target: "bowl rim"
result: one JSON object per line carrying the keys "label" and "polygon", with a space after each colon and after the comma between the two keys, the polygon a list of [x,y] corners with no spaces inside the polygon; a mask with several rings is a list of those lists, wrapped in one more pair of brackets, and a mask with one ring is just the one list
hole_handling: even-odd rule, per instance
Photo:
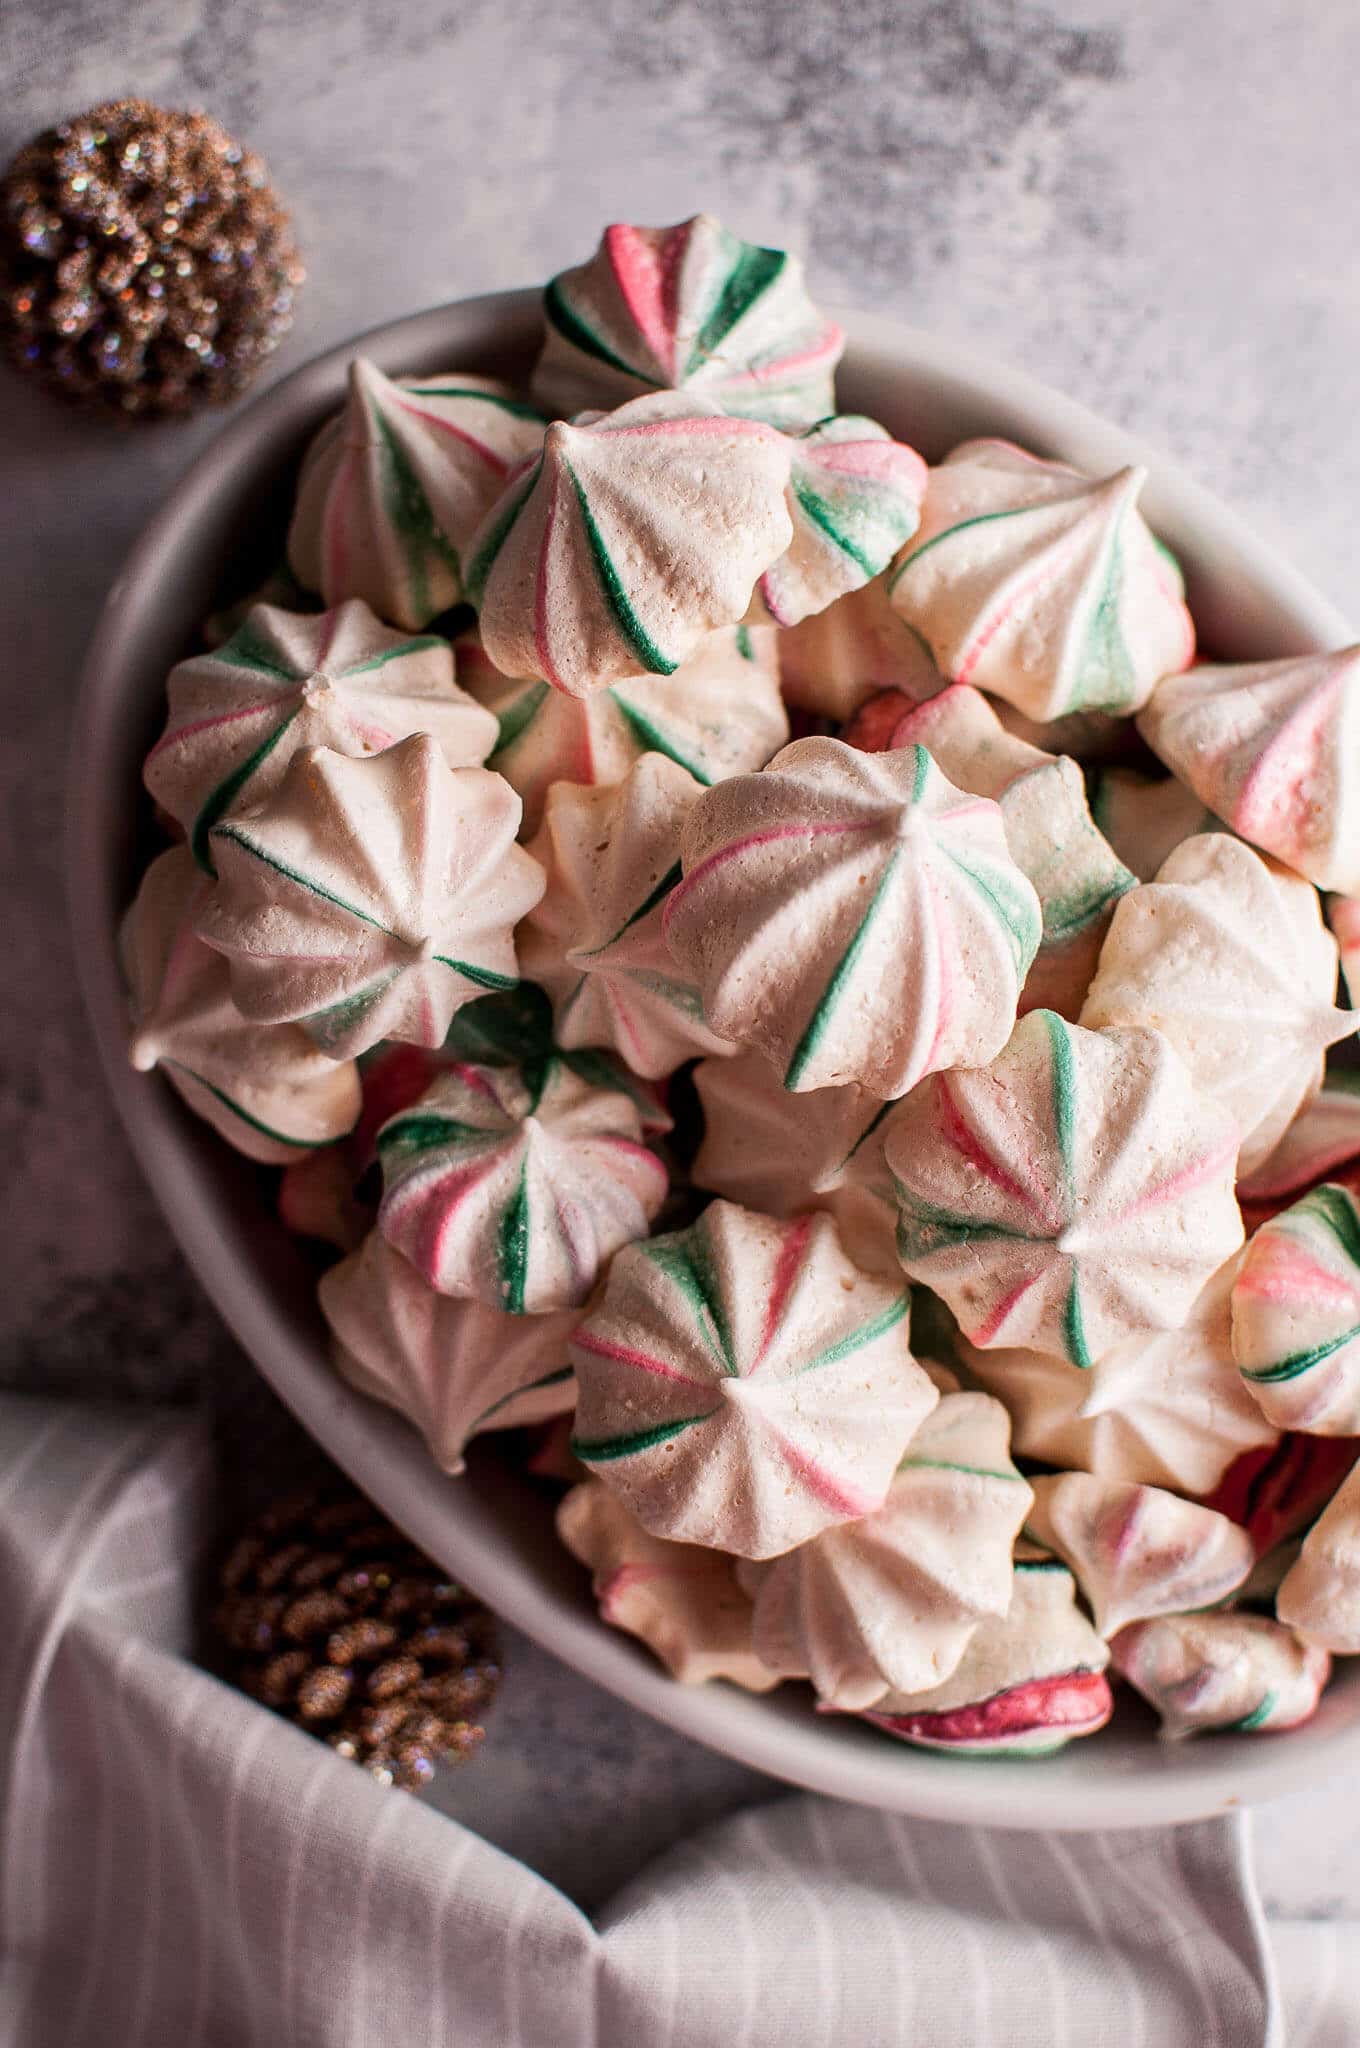
{"label": "bowl rim", "polygon": [[[202,1164],[203,1134],[155,1077],[133,1073],[125,1058],[126,1006],[117,956],[118,888],[112,850],[128,802],[107,768],[162,577],[172,572],[182,533],[232,474],[261,466],[286,432],[341,393],[345,365],[361,349],[392,370],[443,354],[476,353],[489,335],[524,337],[539,317],[539,291],[519,289],[460,300],[369,329],[311,358],[231,417],[153,515],[112,586],[89,646],[73,716],[64,841],[66,895],[80,986],[104,1074],[132,1148],[197,1279],[256,1366],[311,1434],[408,1533],[513,1624],[588,1677],[664,1723],[748,1765],[810,1790],[924,1819],[1075,1831],[1191,1821],[1310,1785],[1360,1747],[1360,1689],[1351,1707],[1329,1692],[1317,1719],[1286,1741],[1226,1736],[1194,1749],[1156,1744],[1139,1728],[1038,1761],[961,1759],[898,1745],[859,1724],[815,1717],[798,1687],[756,1697],[723,1685],[681,1687],[637,1644],[602,1623],[574,1577],[527,1562],[512,1525],[455,1496],[412,1426],[339,1381],[306,1315],[293,1315],[241,1256],[241,1222]],[[844,311],[848,364],[861,382],[927,375],[943,409],[1001,410],[1035,425],[1028,438],[1087,468],[1137,462],[1152,471],[1143,504],[1174,547],[1191,543],[1221,558],[1244,584],[1242,602],[1265,610],[1279,636],[1303,652],[1352,638],[1342,614],[1231,509],[1121,428],[977,349],[880,315]]]}

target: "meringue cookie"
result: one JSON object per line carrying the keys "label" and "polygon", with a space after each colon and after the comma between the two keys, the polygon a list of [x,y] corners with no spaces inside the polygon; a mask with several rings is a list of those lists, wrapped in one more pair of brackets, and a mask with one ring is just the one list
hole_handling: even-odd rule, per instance
{"label": "meringue cookie", "polygon": [[705,392],[727,411],[791,428],[806,426],[834,411],[833,374],[845,342],[840,328],[823,317],[808,296],[798,257],[741,241],[711,216],[701,214],[669,228],[610,225],[589,262],[553,277],[543,295],[548,335],[533,378],[534,396],[559,417],[591,407],[614,407],[651,389],[667,387]]}
{"label": "meringue cookie", "polygon": [[891,600],[903,617],[923,634],[941,671],[954,681],[974,683],[1005,699],[1034,720],[1046,720],[1079,710],[1126,712],[1141,707],[1161,678],[1188,666],[1196,642],[1178,567],[1149,531],[1137,506],[1147,472],[1131,467],[1104,479],[1091,478],[1061,463],[1043,461],[1004,441],[980,440],[962,443],[930,477],[921,525],[890,579]]}
{"label": "meringue cookie", "polygon": [[1216,1098],[1235,1120],[1242,1136],[1239,1172],[1247,1177],[1268,1158],[1294,1117],[1321,1085],[1325,1048],[1355,1032],[1357,1017],[1332,1006],[1337,976],[1337,947],[1322,922],[1319,900],[1313,887],[1226,834],[1205,834],[1183,842],[1165,861],[1154,882],[1131,892],[1118,904],[1080,1020],[1083,1025],[1148,1027],[1165,1033],[1185,1061],[1200,1092]]}
{"label": "meringue cookie", "polygon": [[701,989],[711,1026],[726,1036],[760,1048],[794,1091],[855,1082],[884,1099],[896,1098],[927,1073],[963,1060],[986,1061],[1005,1043],[1040,935],[1038,899],[1008,852],[1000,813],[992,803],[960,795],[921,747],[868,756],[836,740],[812,738],[787,746],[760,775],[731,778],[703,795],[686,818],[682,839],[684,878],[671,894],[663,922],[672,953]]}
{"label": "meringue cookie", "polygon": [[870,696],[892,688],[914,702],[929,696],[945,686],[926,645],[892,608],[885,576],[880,575],[779,634],[780,683],[786,702],[812,713],[839,721],[849,719]]}
{"label": "meringue cookie", "polygon": [[917,529],[928,473],[922,458],[873,420],[853,415],[837,415],[820,420],[791,444],[791,471],[786,500],[793,530],[791,546],[758,578],[752,614],[789,628],[878,576]]}
{"label": "meringue cookie", "polygon": [[970,1377],[1004,1402],[1012,1416],[1015,1448],[1021,1455],[1104,1478],[1158,1486],[1198,1496],[1211,1492],[1241,1452],[1275,1443],[1278,1435],[1241,1383],[1231,1352],[1228,1298],[1236,1264],[1234,1259],[1212,1278],[1181,1329],[1131,1335],[1084,1371],[1037,1350],[963,1348],[962,1361]]}
{"label": "meringue cookie", "polygon": [[1226,1113],[1197,1095],[1188,1073],[1167,1042],[1153,1031],[1087,1031],[1043,1010],[1021,1019],[1007,1048],[988,1066],[935,1075],[899,1107],[884,1149],[900,1202],[898,1252],[905,1271],[943,1296],[970,1341],[982,1347],[1025,1344],[1088,1368],[1134,1332],[1177,1327],[1208,1280],[1242,1241],[1242,1223],[1233,1192],[1236,1132]]}
{"label": "meringue cookie", "polygon": [[1360,1158],[1360,1073],[1339,1071],[1327,1073],[1322,1088],[1290,1124],[1266,1160],[1237,1184],[1240,1201],[1254,1205],[1279,1204],[1281,1200],[1301,1192]]}
{"label": "meringue cookie", "polygon": [[720,628],[671,676],[629,676],[585,698],[567,696],[540,679],[507,677],[488,659],[475,632],[454,643],[461,677],[471,694],[498,720],[499,734],[489,764],[516,788],[524,804],[523,836],[538,830],[549,786],[560,780],[601,786],[619,782],[643,752],[663,753],[704,786],[762,766],[789,738],[788,719],[780,692],[775,629],[765,626]]}
{"label": "meringue cookie", "polygon": [[305,615],[257,605],[224,647],[177,664],[168,678],[169,723],[144,764],[144,783],[152,796],[184,829],[199,863],[210,872],[208,832],[219,819],[265,801],[278,785],[291,758],[303,747],[322,745],[353,757],[379,752],[419,731],[433,734],[451,767],[480,765],[496,743],[498,727],[492,715],[456,686],[449,643],[432,635],[415,638],[388,631],[360,599],[319,614]]}
{"label": "meringue cookie", "polygon": [[1251,1536],[1224,1515],[1161,1489],[1074,1472],[1033,1478],[1034,1500],[1025,1531],[1071,1568],[1102,1635],[1108,1638],[1131,1622],[1217,1605],[1244,1583],[1256,1562]]}
{"label": "meringue cookie", "polygon": [[1327,890],[1360,893],[1360,645],[1344,651],[1235,666],[1201,666],[1164,682],[1138,717],[1138,729],[1154,752],[1213,812],[1246,839]]}
{"label": "meringue cookie", "polygon": [[784,1224],[719,1200],[687,1230],[622,1248],[611,1265],[603,1301],[582,1323],[571,1347],[580,1389],[575,1450],[621,1497],[650,1533],[760,1559],[779,1555],[836,1523],[859,1518],[881,1506],[901,1454],[938,1395],[908,1349],[908,1295],[861,1273],[845,1258],[830,1218],[813,1214]]}
{"label": "meringue cookie", "polygon": [[324,1058],[296,1025],[247,1023],[232,1003],[226,963],[195,935],[195,922],[211,890],[186,848],[177,846],[160,855],[149,867],[121,928],[120,949],[129,990],[133,1030],[128,1052],[131,1065],[143,1072],[159,1067],[185,1102],[236,1149],[266,1164],[286,1164],[310,1148],[326,1145],[351,1129],[360,1111],[360,1083],[355,1065]]}
{"label": "meringue cookie", "polygon": [[[566,1048],[554,1042],[552,1008],[544,990],[525,981],[509,992],[481,997],[457,1012],[444,1043],[444,1066],[460,1059],[493,1066],[531,1065],[548,1058],[558,1059],[585,1083],[625,1094],[635,1106],[644,1136],[650,1139],[668,1134],[674,1127],[662,1084],[641,1079],[612,1054],[592,1048]],[[392,1104],[391,1114],[415,1101],[422,1088]]]}
{"label": "meringue cookie", "polygon": [[976,1754],[1049,1755],[1075,1738],[1095,1733],[1109,1720],[1113,1703],[1104,1670],[1109,1660],[1108,1648],[1076,1606],[1072,1575],[1057,1561],[1030,1556],[1016,1558],[1013,1595],[1007,1615],[982,1622],[950,1678],[926,1692],[885,1697],[866,1717],[886,1732],[919,1746]]}
{"label": "meringue cookie", "polygon": [[708,1023],[699,991],[677,965],[665,941],[661,912],[679,876],[681,828],[702,788],[687,771],[660,754],[643,754],[621,783],[601,789],[560,782],[550,789],[542,826],[530,849],[547,874],[546,893],[519,936],[525,973],[545,988],[553,1004],[557,1039],[565,1047],[609,1046],[638,1074],[653,1079],[669,1074],[697,1053],[724,1054],[735,1050]]}
{"label": "meringue cookie", "polygon": [[399,1411],[421,1432],[441,1469],[460,1473],[466,1443],[479,1432],[530,1425],[571,1409],[575,1391],[565,1348],[578,1316],[574,1310],[541,1316],[509,1316],[474,1301],[455,1301],[436,1293],[375,1229],[357,1251],[321,1276],[319,1302],[331,1328],[333,1363],[343,1379],[363,1393]]}
{"label": "meringue cookie", "polygon": [[538,452],[546,423],[502,384],[461,373],[390,380],[362,356],[351,363],[347,405],[318,432],[304,459],[288,541],[289,567],[305,587],[322,593],[328,605],[362,597],[383,618],[415,631],[464,597],[464,553],[473,532],[517,466]]}
{"label": "meringue cookie", "polygon": [[643,1640],[680,1684],[698,1684],[721,1678],[752,1692],[767,1692],[779,1683],[778,1675],[764,1667],[752,1648],[752,1603],[737,1581],[733,1561],[720,1552],[695,1545],[670,1543],[649,1535],[601,1480],[592,1478],[574,1487],[557,1507],[556,1528],[565,1547],[592,1571],[594,1592],[603,1620]]}
{"label": "meringue cookie", "polygon": [[385,1124],[376,1141],[385,1179],[378,1227],[439,1293],[475,1298],[517,1316],[580,1305],[618,1246],[645,1235],[668,1190],[666,1169],[642,1141],[639,1116],[628,1096],[586,1084],[557,1058],[526,1068],[497,1068],[460,1063],[449,1068],[412,1107]]}
{"label": "meringue cookie", "polygon": [[1289,1432],[1270,1446],[1242,1453],[1233,1463],[1203,1503],[1239,1523],[1249,1534],[1258,1558],[1278,1551],[1309,1528],[1355,1464],[1360,1445],[1357,1439],[1312,1437]]}
{"label": "meringue cookie", "polygon": [[1257,1230],[1245,1253],[1232,1290],[1232,1344],[1239,1371],[1267,1418],[1281,1428],[1329,1436],[1360,1435],[1360,1210],[1353,1195],[1338,1185],[1323,1183]]}
{"label": "meringue cookie", "polygon": [[1010,1420],[1001,1404],[983,1393],[948,1392],[915,1432],[882,1507],[864,1519],[828,1530],[771,1563],[740,1567],[739,1576],[755,1598],[754,1645],[762,1662],[782,1676],[809,1677],[822,1702],[856,1712],[892,1693],[918,1693],[945,1680],[956,1669],[980,1621],[1006,1614],[1012,1595],[1012,1547],[1031,1500],[1030,1489],[1009,1458]]}
{"label": "meringue cookie", "polygon": [[785,501],[791,443],[759,422],[728,418],[716,405],[696,396],[661,392],[573,425],[559,420],[549,427],[539,459],[507,487],[471,544],[467,580],[488,657],[510,676],[537,675],[572,696],[584,696],[642,672],[672,674],[712,631],[744,618],[758,577],[789,547],[793,532]]}
{"label": "meringue cookie", "polygon": [[1163,1738],[1178,1739],[1206,1732],[1267,1732],[1294,1727],[1311,1718],[1330,1673],[1331,1661],[1326,1651],[1306,1643],[1273,1619],[1239,1612],[1176,1615],[1134,1624],[1117,1635],[1111,1646],[1114,1667],[1159,1713]]}
{"label": "meringue cookie", "polygon": [[1278,1618],[1308,1642],[1333,1653],[1360,1654],[1360,1466],[1353,1470],[1303,1540],[1301,1552],[1281,1584],[1276,1601]]}
{"label": "meringue cookie", "polygon": [[334,1058],[353,1056],[387,1036],[438,1047],[458,1007],[484,991],[512,986],[516,973],[513,927],[543,893],[543,869],[514,842],[520,802],[501,777],[479,768],[450,769],[432,737],[420,733],[380,754],[355,761],[322,747],[300,751],[267,804],[212,828],[208,842],[220,881],[198,916],[199,934],[228,958],[234,999],[245,1014],[260,1022],[299,1021],[316,1044]]}
{"label": "meringue cookie", "polygon": [[1152,881],[1172,850],[1197,833],[1222,831],[1221,823],[1190,789],[1175,776],[1155,780],[1132,770],[1113,766],[1099,771],[1093,782],[1090,801],[1092,818],[1118,857],[1140,882]]}

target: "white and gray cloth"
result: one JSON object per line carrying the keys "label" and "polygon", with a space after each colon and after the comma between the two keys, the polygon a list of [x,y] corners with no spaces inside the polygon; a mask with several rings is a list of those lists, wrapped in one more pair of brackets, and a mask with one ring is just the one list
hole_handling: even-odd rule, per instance
{"label": "white and gray cloth", "polygon": [[925,1824],[799,1795],[757,1806],[705,1829],[658,1858],[591,1917],[532,1869],[422,1802],[380,1788],[327,1749],[217,1681],[187,1659],[216,1458],[208,1428],[189,1417],[0,1397],[0,2043],[10,2048],[622,2048],[1179,2048],[1339,2048],[1360,2038],[1360,1960],[1344,1926],[1263,1927],[1242,1819],[1094,1837],[988,1831]]}

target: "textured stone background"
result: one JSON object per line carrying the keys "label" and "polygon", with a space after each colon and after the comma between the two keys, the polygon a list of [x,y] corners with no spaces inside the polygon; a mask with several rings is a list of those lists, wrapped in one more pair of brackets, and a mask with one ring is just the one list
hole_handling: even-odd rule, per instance
{"label": "textured stone background", "polygon": [[[261,148],[293,206],[312,277],[280,372],[358,328],[463,293],[534,281],[589,250],[604,219],[670,220],[707,207],[748,236],[798,247],[824,297],[889,311],[1004,355],[1160,444],[1241,509],[1345,608],[1357,566],[1350,505],[1360,482],[1360,278],[1353,261],[1360,132],[1343,110],[1360,62],[1360,12],[1344,0],[1220,0],[1011,4],[1011,0],[558,0],[264,1],[213,6],[197,0],[15,0],[0,16],[0,151],[76,108],[123,91],[209,107]],[[243,1370],[183,1269],[106,1107],[77,1007],[61,912],[59,821],[67,724],[80,656],[103,593],[134,534],[216,424],[120,432],[69,418],[9,378],[0,383],[0,577],[6,746],[0,752],[0,889],[6,957],[0,1129],[8,1201],[0,1264],[0,1379],[122,1395],[183,1394]],[[685,1820],[753,1794],[759,1782],[656,1729],[520,1644],[495,1750],[448,1795],[457,1810],[585,1895],[598,1896]],[[1360,1910],[1360,1859],[1348,1845],[1347,1801],[1320,1793],[1264,1813],[1259,1830],[1267,1892],[1286,1911],[1329,1915]]]}

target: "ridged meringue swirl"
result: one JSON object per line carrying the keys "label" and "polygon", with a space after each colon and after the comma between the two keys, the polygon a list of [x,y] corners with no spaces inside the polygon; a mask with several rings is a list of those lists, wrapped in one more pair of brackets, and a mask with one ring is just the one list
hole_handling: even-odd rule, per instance
{"label": "ridged meringue swirl", "polygon": [[1313,1715],[1332,1666],[1327,1651],[1307,1643],[1273,1618],[1241,1612],[1213,1612],[1163,1617],[1129,1626],[1111,1644],[1113,1666],[1159,1713],[1163,1738],[1180,1739],[1204,1732],[1269,1732],[1298,1726]]}
{"label": "ridged meringue swirl", "polygon": [[1025,1532],[1071,1567],[1102,1635],[1109,1637],[1129,1623],[1218,1604],[1243,1585],[1255,1562],[1255,1548],[1247,1531],[1213,1509],[1158,1488],[1073,1472],[1033,1478],[1033,1501]]}
{"label": "ridged meringue swirl", "polygon": [[1040,935],[1038,898],[1010,855],[997,806],[959,793],[921,747],[869,756],[832,739],[812,738],[787,746],[760,775],[731,778],[703,795],[686,818],[682,840],[683,878],[666,904],[665,932],[673,954],[700,988],[713,1029],[762,1051],[794,1091],[856,1082],[885,1099],[895,1098],[938,1067],[989,1059],[1006,1042]]}
{"label": "ridged meringue swirl", "polygon": [[853,415],[837,415],[820,421],[792,442],[787,502],[794,535],[788,550],[759,577],[752,613],[787,628],[821,611],[846,594],[864,586],[881,573],[918,527],[928,472],[922,458],[873,420]]}
{"label": "ridged meringue swirl", "polygon": [[532,381],[535,397],[559,417],[593,407],[613,407],[650,389],[669,387],[705,392],[727,411],[798,429],[834,411],[833,374],[845,342],[840,328],[823,317],[808,296],[798,257],[742,241],[709,215],[701,214],[674,226],[653,228],[620,223],[608,227],[589,262],[554,276],[543,294],[548,335]]}
{"label": "ridged meringue swirl", "polygon": [[571,1347],[579,1388],[575,1453],[616,1491],[652,1535],[702,1544],[752,1559],[777,1556],[833,1525],[871,1513],[883,1503],[897,1463],[938,1394],[908,1348],[908,1295],[858,1271],[842,1253],[832,1220],[819,1214],[781,1223],[725,1202],[714,1202],[690,1229],[625,1247],[613,1259],[603,1301],[583,1321]]}
{"label": "ridged meringue swirl", "polygon": [[788,439],[756,421],[730,418],[708,400],[663,391],[575,425],[560,420],[549,427],[539,458],[508,486],[471,544],[467,580],[487,654],[510,676],[538,676],[571,695],[584,696],[641,672],[672,674],[711,632],[744,618],[757,579],[789,546],[793,531],[784,499],[791,459]]}
{"label": "ridged meringue swirl", "polygon": [[265,801],[300,748],[319,745],[355,757],[379,752],[419,731],[433,735],[451,767],[481,765],[497,741],[497,721],[455,684],[452,651],[442,637],[402,635],[385,628],[366,604],[357,598],[320,614],[301,614],[262,604],[253,608],[226,645],[178,664],[168,677],[169,722],[144,764],[144,782],[151,796],[184,828],[199,865],[211,872],[208,833],[221,818]]}
{"label": "ridged meringue swirl", "polygon": [[321,747],[297,753],[268,804],[212,828],[209,843],[220,880],[199,914],[199,933],[229,960],[233,997],[244,1014],[259,1022],[299,1021],[319,1048],[336,1058],[355,1056],[387,1036],[437,1048],[459,1006],[488,990],[509,988],[517,978],[513,928],[543,892],[543,870],[515,841],[520,802],[503,778],[479,768],[451,770],[430,736],[417,735],[382,753],[356,761]]}
{"label": "ridged meringue swirl", "polygon": [[667,1192],[667,1171],[642,1141],[639,1113],[627,1095],[588,1084],[559,1059],[551,1058],[528,1068],[496,1068],[459,1062],[442,1074],[413,1106],[384,1125],[376,1140],[385,1183],[378,1224],[384,1235],[441,1293],[474,1298],[519,1316],[581,1304],[618,1246],[645,1235]]}
{"label": "ridged meringue swirl", "polygon": [[963,443],[931,474],[921,525],[889,580],[893,604],[926,640],[940,669],[950,680],[973,683],[1005,699],[1033,719],[1048,720],[1080,710],[1127,712],[1142,706],[1162,678],[1189,665],[1196,640],[1177,565],[1147,528],[1137,504],[1147,473],[1130,467],[1105,478],[1091,478],[1064,464],[1044,461],[1002,440]]}
{"label": "ridged meringue swirl", "polygon": [[226,962],[197,936],[194,923],[211,890],[186,848],[177,846],[160,855],[147,870],[120,932],[120,953],[129,988],[132,1028],[128,1059],[140,1072],[159,1067],[186,1103],[236,1149],[263,1163],[286,1165],[314,1147],[331,1143],[351,1130],[360,1112],[360,1081],[354,1063],[326,1059],[296,1025],[248,1023],[232,1002]]}
{"label": "ridged meringue swirl", "polygon": [[519,463],[532,457],[541,443],[545,421],[501,384],[460,372],[391,381],[362,356],[352,362],[346,406],[318,432],[304,460],[288,541],[288,562],[303,587],[321,592],[328,605],[363,597],[382,618],[416,631],[464,597],[463,554],[475,529]]}
{"label": "ridged meringue swirl", "polygon": [[1232,1291],[1232,1339],[1234,1355],[1244,1380],[1268,1419],[1281,1428],[1329,1436],[1360,1436],[1360,1211],[1353,1193],[1326,1182],[1259,1227],[1248,1246]]}
{"label": "ridged meringue swirl", "polygon": [[935,1075],[898,1108],[885,1148],[900,1204],[898,1251],[905,1272],[942,1294],[970,1341],[983,1347],[1023,1343],[1087,1368],[1135,1331],[1177,1327],[1208,1280],[1242,1242],[1242,1223],[1232,1189],[1238,1139],[1230,1116],[1198,1095],[1186,1069],[1166,1041],[1153,1031],[1088,1031],[1040,1010],[1021,1020],[1008,1046],[990,1065]]}
{"label": "ridged meringue swirl", "polygon": [[1303,1540],[1301,1551],[1279,1587],[1276,1603],[1278,1618],[1307,1641],[1337,1654],[1360,1654],[1360,1468],[1353,1468]]}
{"label": "ridged meringue swirl", "polygon": [[1162,683],[1138,719],[1138,730],[1168,768],[1235,832],[1325,889],[1360,894],[1360,645],[1336,652],[1236,666],[1200,666]]}

